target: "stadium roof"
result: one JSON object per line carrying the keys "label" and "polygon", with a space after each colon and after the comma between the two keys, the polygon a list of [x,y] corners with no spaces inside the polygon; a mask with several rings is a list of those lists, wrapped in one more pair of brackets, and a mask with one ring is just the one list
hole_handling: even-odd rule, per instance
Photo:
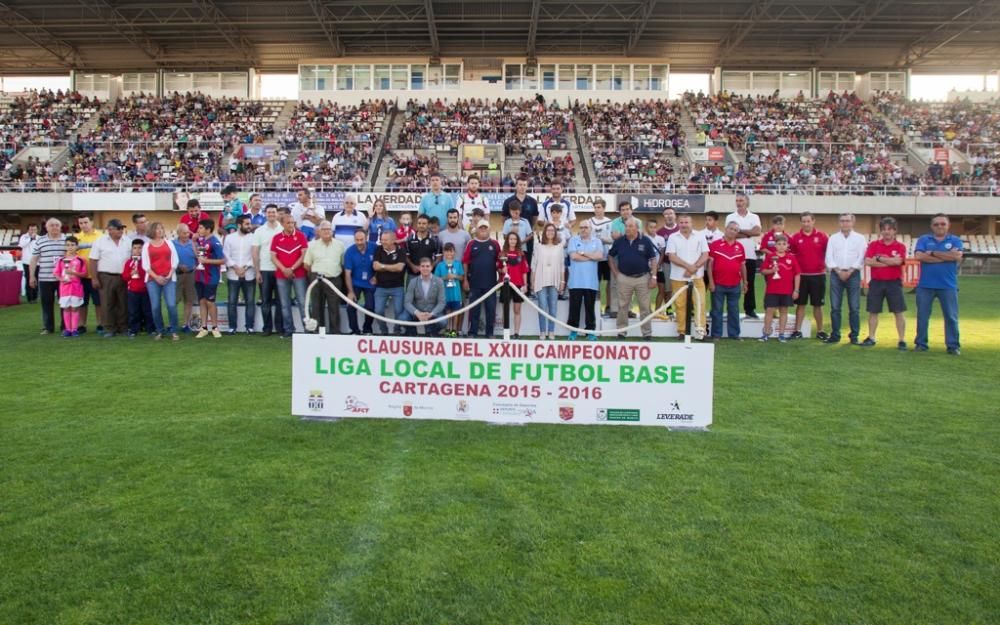
{"label": "stadium roof", "polygon": [[69,69],[115,71],[151,69],[258,69],[262,71],[294,71],[300,59],[351,56],[497,57],[502,56],[654,56],[666,58],[675,70],[707,71],[716,66],[751,69],[805,67],[856,70],[912,67],[920,71],[985,71],[1000,68],[1000,0],[842,0],[824,3],[810,0],[612,0],[451,0],[267,0],[164,0],[160,2],[120,0],[0,0],[0,72],[37,73]]}

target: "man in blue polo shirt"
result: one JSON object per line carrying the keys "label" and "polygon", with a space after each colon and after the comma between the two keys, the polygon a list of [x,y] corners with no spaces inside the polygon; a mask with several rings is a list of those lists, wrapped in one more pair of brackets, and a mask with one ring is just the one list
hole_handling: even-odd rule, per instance
{"label": "man in blue polo shirt", "polygon": [[[343,263],[348,298],[354,302],[359,303],[362,297],[364,307],[369,313],[374,313],[374,297],[375,287],[372,282],[374,276],[373,263],[374,254],[378,244],[368,241],[367,235],[363,229],[357,229],[354,234],[354,244],[346,250]],[[373,324],[373,317],[369,315],[364,316],[363,330],[358,328],[357,311],[353,306],[347,305],[347,316],[351,334],[356,335],[364,334],[368,335],[372,334]]]}
{"label": "man in blue polo shirt", "polygon": [[960,238],[949,233],[950,221],[946,215],[939,213],[932,218],[931,223],[932,233],[920,237],[915,247],[915,258],[921,262],[921,275],[916,291],[917,317],[917,331],[915,341],[915,351],[924,352],[928,351],[928,327],[934,298],[939,300],[945,324],[945,340],[948,354],[960,355],[958,315],[958,289],[957,276],[958,268],[963,256],[963,247]]}
{"label": "man in blue polo shirt", "polygon": [[[640,233],[637,220],[629,220],[625,226],[625,234],[614,241],[609,252],[609,264],[612,272],[616,279],[619,302],[617,317],[617,325],[619,329],[626,327],[633,294],[639,299],[640,316],[645,319],[650,316],[650,289],[657,287],[655,277],[659,262],[659,254],[654,244],[645,236]],[[643,338],[649,342],[652,338],[652,330],[651,321],[646,321],[641,327]],[[620,333],[618,337],[624,337],[625,333]]]}
{"label": "man in blue polo shirt", "polygon": [[430,178],[430,190],[422,196],[418,214],[427,215],[428,219],[432,217],[437,217],[440,224],[447,224],[447,212],[455,207],[455,201],[453,195],[442,190],[441,177],[440,173],[433,173]]}

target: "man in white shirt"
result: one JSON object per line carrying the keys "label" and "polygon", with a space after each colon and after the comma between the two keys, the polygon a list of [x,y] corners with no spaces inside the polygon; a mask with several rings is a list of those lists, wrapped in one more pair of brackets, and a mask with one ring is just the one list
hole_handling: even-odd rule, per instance
{"label": "man in white shirt", "polygon": [[459,198],[457,208],[461,216],[463,227],[468,228],[472,221],[472,211],[477,208],[482,210],[488,223],[490,211],[486,198],[479,192],[480,182],[479,177],[474,174],[469,176],[467,183],[467,190]]}
{"label": "man in white shirt", "polygon": [[564,221],[568,227],[572,228],[576,221],[576,216],[570,201],[562,195],[562,184],[559,182],[553,182],[550,186],[550,197],[543,202],[541,209],[541,218],[546,222],[552,222],[550,211],[551,206],[557,204],[561,205],[564,209],[563,216]]}
{"label": "man in white shirt", "polygon": [[240,292],[242,291],[245,304],[245,328],[247,334],[254,334],[256,274],[254,267],[253,247],[255,238],[252,232],[251,215],[243,214],[236,218],[236,231],[225,238],[223,244],[223,252],[227,269],[227,306],[229,325],[229,334],[233,335],[237,333],[238,317],[237,305]]}
{"label": "man in white shirt", "polygon": [[[614,299],[610,285],[611,274],[607,259],[607,255],[613,241],[611,234],[612,219],[606,216],[606,203],[602,198],[598,198],[593,201],[594,215],[588,220],[592,230],[592,236],[603,244],[605,260],[598,262],[598,273],[599,287],[601,282],[606,283],[607,304],[604,309],[604,315],[610,317],[612,313],[611,303]],[[598,302],[600,299],[600,287],[598,293]]]}
{"label": "man in white shirt", "polygon": [[331,221],[333,229],[333,237],[344,244],[345,249],[354,244],[354,234],[359,228],[367,231],[368,225],[368,220],[364,215],[357,211],[357,196],[352,193],[346,195],[344,201],[344,210],[333,217]]}
{"label": "man in white shirt", "polygon": [[746,257],[747,290],[744,296],[744,311],[746,316],[754,319],[759,318],[755,311],[756,303],[754,281],[758,266],[757,255],[757,238],[761,233],[761,223],[758,215],[749,211],[750,200],[746,195],[738,194],[735,199],[737,210],[727,216],[724,223],[736,222],[740,229],[737,239],[743,245]]}
{"label": "man in white shirt", "polygon": [[125,264],[131,257],[132,240],[124,235],[124,226],[119,219],[112,219],[106,224],[106,234],[94,243],[89,256],[90,273],[93,287],[99,290],[101,294],[104,334],[104,338],[110,338],[116,334],[124,334],[127,329],[127,286],[122,276]]}
{"label": "man in white shirt", "polygon": [[[679,292],[691,280],[701,303],[695,321],[697,327],[706,328],[706,308],[704,276],[704,268],[708,261],[708,245],[703,236],[696,235],[692,229],[690,216],[685,214],[678,217],[679,231],[671,235],[667,241],[666,254],[670,264],[671,292]],[[693,301],[689,288],[684,290],[677,297],[674,303],[679,335],[683,337],[686,333],[687,310],[688,302]]]}
{"label": "man in white shirt", "polygon": [[24,287],[27,303],[34,303],[38,297],[38,291],[37,286],[31,286],[30,271],[33,244],[38,237],[38,225],[33,223],[28,226],[28,231],[20,236],[18,245],[22,252],[21,257],[23,275],[25,287]]}
{"label": "man in white shirt", "polygon": [[266,223],[255,230],[253,236],[252,251],[255,279],[260,288],[262,321],[262,336],[270,336],[275,329],[280,333],[283,327],[283,319],[277,291],[276,268],[271,258],[270,250],[272,238],[283,230],[278,221],[278,207],[274,204],[268,204],[265,209]]}
{"label": "man in white shirt", "polygon": [[827,268],[830,272],[830,303],[831,329],[829,338],[825,339],[823,343],[834,344],[840,342],[840,336],[843,296],[846,289],[849,312],[850,342],[855,345],[859,345],[861,273],[867,248],[867,238],[852,230],[856,219],[850,212],[839,215],[840,232],[829,237],[825,260]]}

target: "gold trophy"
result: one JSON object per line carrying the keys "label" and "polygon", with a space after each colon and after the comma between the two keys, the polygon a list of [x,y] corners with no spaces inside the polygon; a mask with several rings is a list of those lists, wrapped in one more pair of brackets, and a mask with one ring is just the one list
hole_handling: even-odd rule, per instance
{"label": "gold trophy", "polygon": [[774,264],[773,266],[774,270],[773,279],[778,280],[781,278],[779,271],[780,269],[780,263],[779,259],[776,255],[774,258]]}
{"label": "gold trophy", "polygon": [[134,280],[139,278],[138,268],[139,268],[140,257],[136,256],[132,256],[133,266],[132,264],[131,278]]}

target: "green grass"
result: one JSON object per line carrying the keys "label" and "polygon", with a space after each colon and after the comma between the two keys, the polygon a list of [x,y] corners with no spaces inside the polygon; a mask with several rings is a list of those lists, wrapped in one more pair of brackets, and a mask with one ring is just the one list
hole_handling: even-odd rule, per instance
{"label": "green grass", "polygon": [[963,278],[961,292],[963,357],[945,356],[939,311],[933,320],[932,354],[897,353],[889,319],[883,320],[880,345],[870,350],[815,342],[720,344],[716,354],[715,424],[707,434],[644,428],[547,426],[499,427],[479,423],[364,420],[318,423],[289,417],[290,345],[275,338],[249,337],[165,342],[38,337],[38,310],[24,306],[0,311],[0,341],[6,361],[0,415],[0,624],[143,623],[568,624],[991,624],[1000,621],[1000,442],[997,310],[1000,278]]}

